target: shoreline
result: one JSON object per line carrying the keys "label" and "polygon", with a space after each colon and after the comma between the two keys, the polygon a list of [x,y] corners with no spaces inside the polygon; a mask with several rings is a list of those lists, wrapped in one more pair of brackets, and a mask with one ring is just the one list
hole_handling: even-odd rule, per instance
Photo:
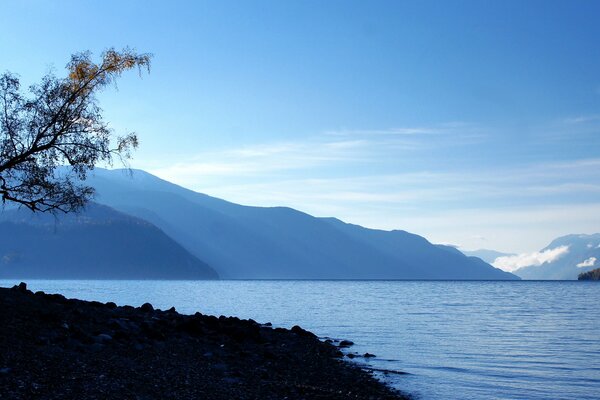
{"label": "shoreline", "polygon": [[405,395],[376,379],[372,373],[344,359],[339,347],[333,343],[320,341],[314,334],[296,326],[290,329],[276,328],[235,317],[218,317],[199,314],[181,315],[173,308],[166,311],[156,310],[148,303],[137,308],[109,303],[68,299],[59,294],[33,293],[22,284],[11,289],[0,288],[0,346],[0,392],[12,399],[103,399],[107,398],[148,399],[408,399]]}

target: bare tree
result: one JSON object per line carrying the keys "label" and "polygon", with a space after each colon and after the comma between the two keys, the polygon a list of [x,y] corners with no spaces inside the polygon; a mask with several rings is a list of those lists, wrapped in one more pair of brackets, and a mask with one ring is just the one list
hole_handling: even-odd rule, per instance
{"label": "bare tree", "polygon": [[58,78],[50,73],[43,77],[41,83],[31,86],[29,98],[22,94],[18,77],[8,72],[0,75],[0,191],[3,203],[12,202],[26,207],[34,211],[68,212],[80,209],[93,194],[93,189],[83,183],[88,172],[101,162],[110,165],[115,157],[123,161],[128,159],[138,144],[137,134],[131,133],[116,138],[104,120],[95,95],[100,90],[113,83],[125,71],[133,69],[149,71],[151,55],[139,54],[129,48],[119,51],[109,49],[103,53],[98,64],[94,63],[89,52],[74,54],[67,66],[69,74],[66,78]]}

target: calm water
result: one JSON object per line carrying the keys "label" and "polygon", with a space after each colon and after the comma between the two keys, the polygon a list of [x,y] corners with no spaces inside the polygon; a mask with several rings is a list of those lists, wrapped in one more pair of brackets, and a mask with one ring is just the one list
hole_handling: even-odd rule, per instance
{"label": "calm water", "polygon": [[[135,305],[150,302],[158,308],[175,307],[183,313],[201,312],[218,315],[234,315],[285,327],[298,324],[322,336],[350,339],[356,343],[351,351],[375,353],[377,357],[368,363],[375,368],[405,371],[411,375],[389,376],[386,381],[420,399],[600,399],[600,284],[592,282],[494,282],[352,281],[220,281],[216,282],[164,281],[29,281],[30,289],[62,293],[66,296]],[[14,281],[0,281],[0,286],[13,285]]]}

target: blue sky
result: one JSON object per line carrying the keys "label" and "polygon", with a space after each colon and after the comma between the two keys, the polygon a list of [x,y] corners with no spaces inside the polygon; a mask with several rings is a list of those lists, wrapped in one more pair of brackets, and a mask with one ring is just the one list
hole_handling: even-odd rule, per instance
{"label": "blue sky", "polygon": [[135,130],[142,144],[131,164],[187,187],[239,203],[265,206],[286,205],[320,216],[333,216],[370,227],[409,230],[435,242],[452,243],[466,249],[487,248],[513,252],[536,251],[560,234],[600,232],[600,23],[600,3],[596,1],[271,1],[126,1],[4,1],[0,2],[0,70],[20,73],[23,83],[33,83],[52,67],[60,75],[71,53],[87,49],[97,54],[107,47],[131,47],[154,54],[151,74],[141,79],[134,74],[122,77],[116,89],[100,95],[106,118],[117,133]]}

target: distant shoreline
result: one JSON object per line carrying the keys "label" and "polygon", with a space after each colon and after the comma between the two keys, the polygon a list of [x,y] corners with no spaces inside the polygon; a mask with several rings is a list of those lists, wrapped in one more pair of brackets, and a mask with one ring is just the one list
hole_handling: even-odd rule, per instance
{"label": "distant shoreline", "polygon": [[522,279],[518,280],[510,279],[341,279],[337,278],[327,279],[318,279],[304,278],[300,279],[290,278],[230,278],[208,279],[141,279],[135,278],[127,279],[95,278],[27,278],[21,277],[13,278],[0,276],[0,282],[5,281],[15,282],[20,281],[116,281],[146,281],[150,282],[154,281],[161,282],[225,282],[230,281],[237,282],[242,281],[287,282],[361,282],[509,282],[513,283],[536,282],[579,282],[582,280],[574,279],[553,280],[549,279]]}
{"label": "distant shoreline", "polygon": [[12,399],[45,398],[79,399],[84,398],[194,399],[198,398],[229,399],[407,399],[403,395],[382,383],[358,366],[342,360],[339,348],[333,344],[321,342],[315,335],[296,326],[290,330],[261,325],[251,320],[201,315],[181,315],[173,309],[167,311],[155,310],[149,303],[137,308],[106,303],[68,299],[58,294],[33,293],[22,284],[11,289],[0,288],[0,349],[0,392]]}

